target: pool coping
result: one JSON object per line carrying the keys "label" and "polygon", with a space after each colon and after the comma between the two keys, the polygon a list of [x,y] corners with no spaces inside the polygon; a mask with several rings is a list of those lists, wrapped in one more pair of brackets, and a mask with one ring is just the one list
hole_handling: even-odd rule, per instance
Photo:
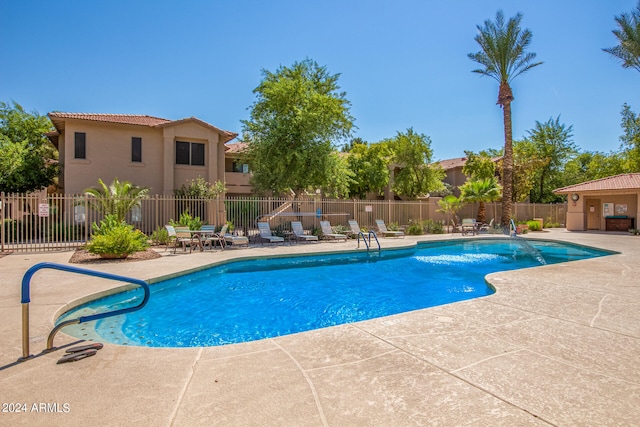
{"label": "pool coping", "polygon": [[[560,230],[526,237],[559,240],[620,252],[610,256],[487,275],[498,291],[490,296],[362,322],[248,343],[206,348],[164,349],[107,345],[94,357],[75,363],[56,365],[60,350],[21,364],[13,364],[20,353],[20,308],[17,284],[24,271],[39,260],[65,262],[64,254],[11,255],[1,259],[0,328],[2,367],[3,401],[68,403],[71,411],[56,413],[0,413],[0,423],[36,425],[94,421],[104,425],[260,425],[398,425],[438,423],[442,425],[479,424],[491,425],[554,424],[572,425],[597,424],[631,425],[640,415],[636,398],[640,393],[640,374],[636,369],[640,345],[639,293],[633,278],[640,275],[639,238],[615,233],[579,233]],[[56,273],[56,289],[47,288],[47,279],[35,277],[32,314],[33,348],[42,349],[42,336],[50,330],[53,311],[81,294],[106,288],[102,283],[83,283],[84,290]],[[96,269],[144,279],[184,268],[197,268],[211,259],[232,255],[219,253],[163,256],[163,260],[107,266],[99,265]],[[279,248],[256,248],[253,253],[272,256],[285,253]],[[75,340],[61,334],[57,346]],[[309,245],[297,245],[293,250],[310,250]],[[128,400],[122,398],[124,390],[136,397]],[[383,239],[385,247],[395,245],[390,239]],[[336,250],[347,246],[333,243]]]}

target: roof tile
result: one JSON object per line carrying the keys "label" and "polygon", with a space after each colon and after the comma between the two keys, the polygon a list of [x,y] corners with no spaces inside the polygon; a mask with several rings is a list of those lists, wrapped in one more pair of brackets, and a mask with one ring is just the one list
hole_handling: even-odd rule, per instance
{"label": "roof tile", "polygon": [[640,173],[630,173],[628,174],[622,174],[586,182],[565,187],[554,190],[554,193],[561,194],[565,194],[573,192],[598,191],[617,190],[631,189],[636,190],[640,189]]}
{"label": "roof tile", "polygon": [[112,114],[90,113],[75,113],[52,112],[48,115],[52,119],[77,119],[124,124],[140,125],[153,127],[154,126],[171,122],[171,120],[145,115],[123,114]]}

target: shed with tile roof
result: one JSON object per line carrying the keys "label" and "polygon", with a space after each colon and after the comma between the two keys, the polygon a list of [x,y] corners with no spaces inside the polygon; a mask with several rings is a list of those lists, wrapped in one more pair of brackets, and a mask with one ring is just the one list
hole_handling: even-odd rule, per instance
{"label": "shed with tile roof", "polygon": [[225,180],[225,144],[237,137],[236,133],[220,129],[195,117],[171,120],[145,115],[52,112],[48,114],[56,130],[47,135],[58,149],[61,172],[59,184],[65,194],[81,194],[85,189],[96,186],[99,178],[108,184],[116,177],[121,181],[130,181],[136,185],[150,188],[150,193],[169,195],[192,179],[200,177],[211,183]]}
{"label": "shed with tile roof", "polygon": [[597,230],[610,231],[626,231],[630,228],[638,228],[638,212],[640,212],[640,173],[627,173],[560,188],[553,191],[557,194],[566,194],[568,198],[567,223],[566,228],[572,231]]}

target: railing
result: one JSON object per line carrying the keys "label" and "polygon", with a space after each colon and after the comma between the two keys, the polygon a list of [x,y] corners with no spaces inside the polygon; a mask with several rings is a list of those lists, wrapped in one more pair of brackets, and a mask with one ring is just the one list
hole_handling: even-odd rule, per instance
{"label": "railing", "polygon": [[368,233],[368,244],[367,242],[367,238],[365,238],[364,232],[360,231],[358,234],[357,239],[357,246],[359,249],[360,245],[360,236],[362,236],[362,239],[366,247],[367,251],[369,251],[370,250],[371,238],[373,236],[376,242],[378,247],[378,251],[380,251],[381,247],[378,239],[376,233],[372,230],[371,229]]}
{"label": "railing", "polygon": [[[150,237],[156,231],[172,220],[178,220],[183,212],[188,212],[193,216],[197,216],[206,224],[221,226],[228,221],[232,222],[236,231],[247,236],[257,234],[256,218],[268,216],[272,230],[290,231],[290,220],[300,220],[307,230],[319,229],[319,220],[329,220],[333,226],[347,225],[348,220],[353,219],[368,229],[375,227],[375,220],[379,219],[388,224],[395,223],[401,226],[420,221],[431,220],[445,225],[451,223],[451,217],[439,211],[438,198],[413,201],[381,200],[340,200],[309,196],[295,199],[267,197],[223,197],[211,199],[189,198],[155,195],[142,200],[140,206],[128,213],[126,221]],[[87,195],[59,195],[43,192],[26,195],[11,195],[0,193],[0,250],[26,253],[71,250],[84,246],[91,236],[92,224],[101,222],[102,215],[91,208],[90,200]],[[513,207],[513,217],[516,221],[531,219],[535,217],[544,218],[545,222],[565,223],[566,204],[555,205],[516,203]],[[497,224],[501,215],[501,205],[497,203],[486,203],[487,221],[494,219]],[[458,213],[459,218],[474,218],[477,214],[477,204],[467,204]]]}
{"label": "railing", "polygon": [[130,283],[141,286],[144,291],[144,297],[140,304],[134,306],[107,312],[95,314],[65,321],[55,326],[49,335],[45,352],[53,351],[53,341],[56,334],[59,330],[72,324],[77,324],[136,311],[144,307],[149,299],[150,291],[147,283],[142,280],[106,273],[74,267],[66,265],[51,263],[40,263],[29,268],[23,277],[21,287],[22,319],[22,330],[23,338],[22,342],[23,352],[23,356],[20,360],[26,360],[32,357],[29,352],[29,314],[30,292],[30,282],[34,274],[38,271],[44,269],[52,269],[107,279]]}

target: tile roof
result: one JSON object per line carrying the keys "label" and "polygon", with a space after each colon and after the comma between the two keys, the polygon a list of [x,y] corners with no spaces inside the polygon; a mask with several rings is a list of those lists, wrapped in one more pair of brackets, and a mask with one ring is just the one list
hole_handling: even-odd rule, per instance
{"label": "tile roof", "polygon": [[237,142],[230,144],[226,144],[225,147],[226,153],[232,154],[244,152],[248,145],[247,143],[243,142]]}
{"label": "tile roof", "polygon": [[52,112],[47,115],[53,120],[56,119],[75,119],[96,121],[105,122],[137,125],[148,126],[152,127],[161,124],[171,122],[171,120],[145,115],[121,114],[110,114],[88,113],[74,113]]}
{"label": "tile roof", "polygon": [[190,122],[194,122],[218,132],[223,136],[222,139],[223,143],[233,140],[238,134],[220,129],[210,124],[195,117],[191,117],[173,121],[171,120],[146,115],[124,114],[79,113],[51,112],[48,115],[59,133],[64,129],[64,119],[73,119],[94,121],[112,123],[153,127],[167,127]]}
{"label": "tile roof", "polygon": [[442,160],[437,163],[445,170],[448,170],[460,167],[464,167],[465,164],[467,159],[466,157],[461,157],[463,158],[458,158]]}
{"label": "tile roof", "polygon": [[554,190],[554,193],[561,194],[565,194],[575,192],[596,191],[619,190],[624,190],[628,189],[633,190],[640,190],[640,173],[630,173],[628,174],[622,174],[586,182],[565,187]]}

